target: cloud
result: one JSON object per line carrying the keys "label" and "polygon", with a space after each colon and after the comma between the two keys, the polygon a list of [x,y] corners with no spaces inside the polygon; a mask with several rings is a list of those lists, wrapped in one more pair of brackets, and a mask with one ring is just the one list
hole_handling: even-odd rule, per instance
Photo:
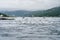
{"label": "cloud", "polygon": [[0,9],[4,9],[15,10],[41,10],[48,9],[53,7],[60,6],[60,0],[0,0]]}

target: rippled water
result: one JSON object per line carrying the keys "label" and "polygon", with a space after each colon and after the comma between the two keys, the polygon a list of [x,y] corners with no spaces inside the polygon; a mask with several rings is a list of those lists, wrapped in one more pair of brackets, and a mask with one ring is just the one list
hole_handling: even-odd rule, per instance
{"label": "rippled water", "polygon": [[27,17],[23,18],[21,17],[16,17],[15,20],[0,20],[0,40],[60,40],[60,18],[58,17],[43,17],[45,18],[41,17]]}

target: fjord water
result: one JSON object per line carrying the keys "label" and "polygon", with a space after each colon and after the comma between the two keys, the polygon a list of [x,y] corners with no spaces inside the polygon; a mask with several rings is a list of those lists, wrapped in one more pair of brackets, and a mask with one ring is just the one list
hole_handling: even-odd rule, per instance
{"label": "fjord water", "polygon": [[20,17],[16,17],[15,20],[0,20],[0,40],[60,40],[60,17],[24,17],[26,18]]}

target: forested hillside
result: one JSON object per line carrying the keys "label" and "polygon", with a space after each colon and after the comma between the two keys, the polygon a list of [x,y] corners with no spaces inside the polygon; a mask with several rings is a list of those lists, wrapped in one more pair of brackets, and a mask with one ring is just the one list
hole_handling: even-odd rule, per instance
{"label": "forested hillside", "polygon": [[33,12],[33,15],[39,17],[37,16],[41,17],[45,16],[50,17],[55,17],[53,16],[58,17],[60,16],[60,7],[56,7],[54,8],[42,11],[39,11]]}

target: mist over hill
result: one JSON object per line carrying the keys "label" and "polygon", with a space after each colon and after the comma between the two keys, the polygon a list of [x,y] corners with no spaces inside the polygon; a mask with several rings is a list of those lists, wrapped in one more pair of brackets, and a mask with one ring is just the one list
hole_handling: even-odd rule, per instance
{"label": "mist over hill", "polygon": [[20,10],[17,10],[13,11],[6,11],[0,12],[6,14],[10,16],[22,16],[20,17],[24,16],[28,16],[28,13],[29,15],[31,11]]}
{"label": "mist over hill", "polygon": [[60,16],[60,7],[54,7],[56,8],[52,8],[47,10],[43,10],[33,11],[21,10],[9,11],[0,11],[0,13],[2,13],[6,14],[10,16],[19,16],[24,17],[22,16],[27,17],[32,17],[32,15],[36,17],[45,17],[43,16],[51,17],[52,15],[52,17],[56,16]]}

